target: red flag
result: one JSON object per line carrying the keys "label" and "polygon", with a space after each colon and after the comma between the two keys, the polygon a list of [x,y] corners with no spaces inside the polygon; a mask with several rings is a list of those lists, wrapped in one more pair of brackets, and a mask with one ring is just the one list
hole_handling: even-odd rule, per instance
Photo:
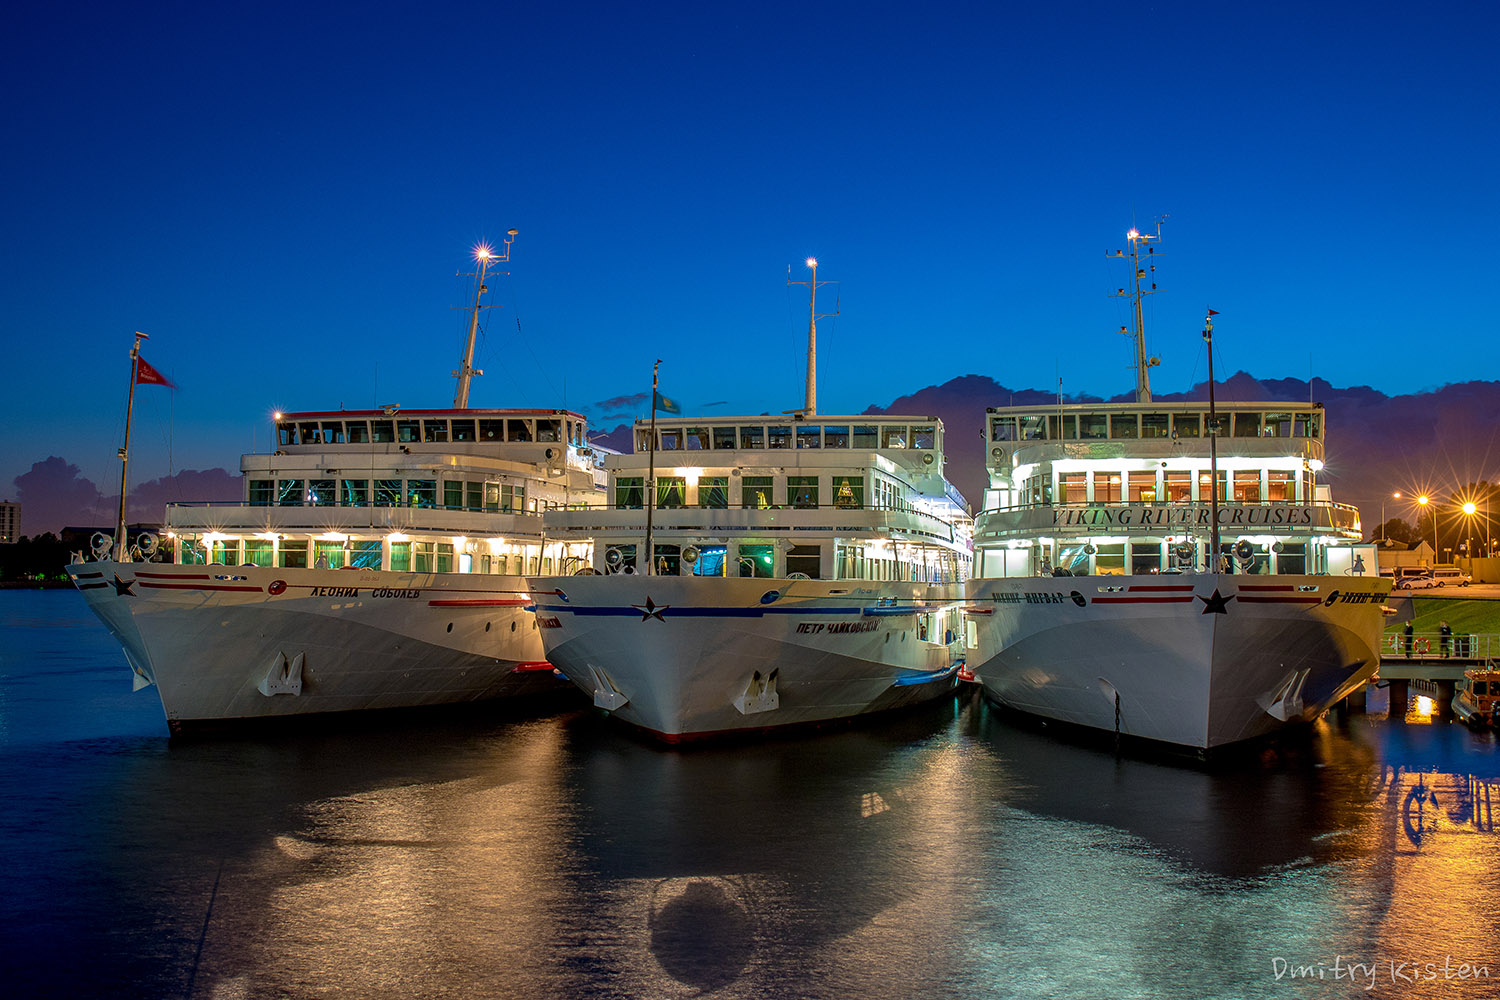
{"label": "red flag", "polygon": [[138,356],[135,383],[142,384],[163,385],[171,388],[175,388],[174,384],[141,357]]}
{"label": "red flag", "polygon": [[1218,315],[1219,313],[1217,310],[1208,309],[1207,312],[1208,316]]}

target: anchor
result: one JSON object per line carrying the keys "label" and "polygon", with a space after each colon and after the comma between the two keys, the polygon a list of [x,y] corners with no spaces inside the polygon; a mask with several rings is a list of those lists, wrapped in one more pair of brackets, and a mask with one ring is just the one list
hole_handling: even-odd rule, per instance
{"label": "anchor", "polygon": [[305,654],[300,652],[289,662],[283,651],[277,655],[266,674],[256,687],[262,695],[269,697],[285,694],[300,695],[302,688],[302,676],[305,663]]}
{"label": "anchor", "polygon": [[734,700],[733,705],[743,715],[747,715],[776,710],[779,706],[779,697],[777,689],[779,667],[763,679],[759,671],[755,671],[743,694]]}

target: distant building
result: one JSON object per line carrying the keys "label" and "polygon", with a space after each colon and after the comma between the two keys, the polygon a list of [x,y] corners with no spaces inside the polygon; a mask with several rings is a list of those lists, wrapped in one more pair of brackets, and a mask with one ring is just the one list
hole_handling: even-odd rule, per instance
{"label": "distant building", "polygon": [[19,541],[19,533],[21,509],[20,502],[6,501],[0,501],[0,544],[11,543]]}

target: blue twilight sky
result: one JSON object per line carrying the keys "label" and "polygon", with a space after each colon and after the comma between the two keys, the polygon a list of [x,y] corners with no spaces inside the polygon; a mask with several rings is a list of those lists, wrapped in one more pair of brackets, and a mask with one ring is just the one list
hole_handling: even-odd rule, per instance
{"label": "blue twilight sky", "polygon": [[1128,274],[1107,256],[1130,226],[1169,213],[1148,328],[1158,390],[1179,391],[1206,376],[1199,331],[1205,305],[1220,310],[1215,370],[1369,384],[1391,395],[1495,374],[1494,241],[1500,230],[1500,136],[1494,47],[1500,8],[1484,3],[901,4],[29,3],[11,8],[3,41],[4,199],[0,278],[10,428],[0,458],[0,497],[33,462],[59,454],[107,491],[115,487],[131,331],[150,333],[144,356],[181,387],[140,391],[133,482],[182,469],[236,467],[240,452],[266,446],[273,409],[449,405],[461,350],[469,248],[518,227],[509,277],[494,281],[473,406],[570,406],[604,430],[635,414],[601,404],[648,390],[652,360],[663,357],[663,390],[691,413],[777,412],[801,404],[806,321],[803,258],[816,254],[842,314],[820,324],[820,411],[851,412],[971,372],[1007,385],[1112,395],[1132,387],[1125,303],[1107,296]]}

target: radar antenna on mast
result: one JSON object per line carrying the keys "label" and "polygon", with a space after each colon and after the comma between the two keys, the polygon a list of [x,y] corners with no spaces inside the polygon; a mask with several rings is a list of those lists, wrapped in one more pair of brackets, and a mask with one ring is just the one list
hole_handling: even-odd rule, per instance
{"label": "radar antenna on mast", "polygon": [[475,375],[482,375],[483,371],[474,368],[472,364],[475,350],[480,309],[492,307],[481,304],[482,296],[488,291],[485,281],[489,268],[493,265],[508,262],[511,245],[519,230],[511,228],[507,233],[502,250],[497,253],[488,243],[481,243],[472,251],[479,269],[475,272],[459,272],[460,276],[466,275],[476,278],[474,303],[469,307],[471,314],[465,349],[460,369],[450,372],[458,381],[453,409],[467,409],[471,378]]}
{"label": "radar antenna on mast", "polygon": [[1152,402],[1148,369],[1160,364],[1160,357],[1148,357],[1146,352],[1142,305],[1143,297],[1161,291],[1151,279],[1155,270],[1154,246],[1147,245],[1161,240],[1161,225],[1167,216],[1163,215],[1157,222],[1155,235],[1143,234],[1133,226],[1126,235],[1130,247],[1128,251],[1115,251],[1107,253],[1107,257],[1130,260],[1132,274],[1130,287],[1118,288],[1110,297],[1131,298],[1133,306],[1134,331],[1121,327],[1120,334],[1134,338],[1135,346],[1136,395],[1138,402]]}

